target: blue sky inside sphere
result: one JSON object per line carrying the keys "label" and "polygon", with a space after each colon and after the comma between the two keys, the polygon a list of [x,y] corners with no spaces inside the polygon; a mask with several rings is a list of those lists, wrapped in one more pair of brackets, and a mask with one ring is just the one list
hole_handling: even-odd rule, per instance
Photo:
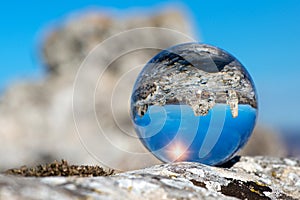
{"label": "blue sky inside sphere", "polygon": [[246,67],[253,79],[257,89],[259,101],[259,115],[258,123],[267,125],[276,128],[283,128],[288,127],[300,130],[300,108],[299,104],[300,96],[300,69],[299,65],[300,61],[300,1],[296,0],[276,1],[269,0],[263,1],[256,0],[242,1],[238,0],[224,1],[157,1],[126,1],[116,0],[104,1],[86,0],[60,1],[56,0],[50,1],[39,1],[35,0],[21,1],[12,0],[1,3],[0,10],[0,22],[1,26],[0,37],[0,90],[19,78],[37,79],[43,77],[44,71],[39,55],[40,38],[43,32],[49,25],[62,19],[70,13],[89,8],[98,7],[104,10],[106,8],[124,14],[133,9],[156,9],[163,6],[175,4],[175,7],[183,8],[184,12],[188,14],[192,21],[198,37],[203,42],[220,47],[232,54]]}

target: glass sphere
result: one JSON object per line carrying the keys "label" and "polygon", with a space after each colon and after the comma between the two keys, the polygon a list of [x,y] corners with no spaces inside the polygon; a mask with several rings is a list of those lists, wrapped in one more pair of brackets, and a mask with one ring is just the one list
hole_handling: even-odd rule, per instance
{"label": "glass sphere", "polygon": [[159,53],[149,61],[139,74],[134,86],[131,98],[131,117],[136,131],[144,146],[159,159],[164,162],[185,161],[190,161],[213,165],[221,164],[233,157],[235,153],[243,147],[249,138],[255,125],[257,113],[256,91],[252,79],[243,65],[234,57],[222,49],[205,44],[197,43],[186,43],[171,47]]}

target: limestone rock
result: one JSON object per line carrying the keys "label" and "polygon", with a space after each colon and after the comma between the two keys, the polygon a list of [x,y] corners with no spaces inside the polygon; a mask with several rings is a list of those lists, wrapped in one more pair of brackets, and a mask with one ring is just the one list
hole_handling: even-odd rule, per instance
{"label": "limestone rock", "polygon": [[20,178],[5,176],[0,176],[0,199],[10,199],[14,198],[21,199],[121,199],[223,199],[292,199],[300,199],[300,161],[293,159],[283,159],[268,157],[240,157],[233,162],[231,167],[229,162],[227,168],[212,167],[196,163],[191,163],[185,162],[159,165],[139,170],[121,173],[108,177],[80,178],[76,177],[58,177],[36,178]]}

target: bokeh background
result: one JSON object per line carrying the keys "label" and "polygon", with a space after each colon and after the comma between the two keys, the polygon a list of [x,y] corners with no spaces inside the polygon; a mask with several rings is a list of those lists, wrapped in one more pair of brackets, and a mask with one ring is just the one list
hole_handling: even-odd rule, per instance
{"label": "bokeh background", "polygon": [[[236,56],[246,67],[252,76],[259,96],[258,139],[252,142],[248,154],[263,154],[264,149],[255,153],[256,148],[263,146],[268,142],[272,145],[270,152],[274,155],[299,157],[300,153],[300,109],[299,105],[300,95],[299,65],[300,61],[300,1],[296,0],[278,1],[240,1],[236,0],[228,1],[160,1],[156,0],[148,1],[121,1],[115,0],[105,1],[81,0],[44,2],[31,0],[25,2],[13,1],[1,2],[0,11],[0,21],[1,25],[0,38],[0,86],[1,90],[0,105],[1,164],[0,168],[14,167],[20,164],[30,164],[38,162],[44,162],[63,157],[79,163],[98,163],[91,157],[83,160],[84,153],[73,153],[79,151],[85,151],[72,135],[75,129],[72,125],[72,117],[68,109],[65,116],[61,113],[64,107],[71,108],[69,100],[72,96],[72,85],[78,65],[95,45],[112,35],[124,30],[136,27],[150,26],[167,27],[183,32],[200,41],[221,47]],[[139,52],[131,57],[139,57],[140,61],[131,64],[135,66],[146,62],[156,51]],[[106,77],[107,81],[116,80],[125,72],[121,70],[111,70]],[[111,68],[117,68],[127,62],[125,58]],[[136,42],[148,40],[146,35],[141,39],[137,38]],[[53,128],[57,124],[67,124],[68,128],[60,126]],[[91,27],[94,32],[90,33],[83,32]],[[104,149],[91,150],[98,154]],[[129,126],[125,120],[124,127]],[[71,119],[65,122],[64,117]],[[152,41],[158,42],[159,38]],[[69,136],[64,135],[67,131]]]}

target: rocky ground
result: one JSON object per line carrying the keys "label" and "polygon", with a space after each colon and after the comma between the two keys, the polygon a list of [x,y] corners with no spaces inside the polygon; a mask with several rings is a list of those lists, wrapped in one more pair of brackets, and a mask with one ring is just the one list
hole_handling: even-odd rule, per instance
{"label": "rocky ground", "polygon": [[250,200],[255,199],[286,199],[295,200],[300,198],[300,161],[295,159],[283,159],[271,157],[237,157],[222,167],[212,167],[196,163],[183,162],[168,164],[163,164],[139,170],[130,171],[109,176],[84,178],[76,176],[66,177],[59,177],[27,178],[4,175],[0,175],[0,199],[246,199]]}

